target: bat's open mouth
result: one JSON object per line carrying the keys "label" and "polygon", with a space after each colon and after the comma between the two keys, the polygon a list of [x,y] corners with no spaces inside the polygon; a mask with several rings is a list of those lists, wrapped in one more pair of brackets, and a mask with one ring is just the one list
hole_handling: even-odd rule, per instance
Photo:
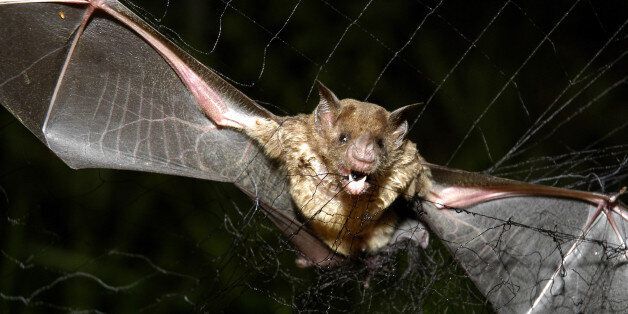
{"label": "bat's open mouth", "polygon": [[368,183],[369,176],[367,173],[356,171],[349,171],[348,175],[343,178],[346,182],[344,182],[345,189],[349,194],[358,195],[363,193],[367,191],[370,185],[369,181]]}

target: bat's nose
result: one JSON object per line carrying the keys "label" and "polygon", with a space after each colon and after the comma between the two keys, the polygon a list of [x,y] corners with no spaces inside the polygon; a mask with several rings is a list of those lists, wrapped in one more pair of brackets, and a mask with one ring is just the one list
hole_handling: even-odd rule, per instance
{"label": "bat's nose", "polygon": [[354,166],[355,170],[364,171],[369,171],[376,158],[374,141],[372,137],[367,135],[363,135],[356,139],[354,143],[350,148],[348,154]]}
{"label": "bat's nose", "polygon": [[375,161],[375,156],[374,152],[372,148],[370,149],[366,148],[362,150],[353,150],[352,153],[352,157],[357,160],[361,162],[367,163],[371,163]]}

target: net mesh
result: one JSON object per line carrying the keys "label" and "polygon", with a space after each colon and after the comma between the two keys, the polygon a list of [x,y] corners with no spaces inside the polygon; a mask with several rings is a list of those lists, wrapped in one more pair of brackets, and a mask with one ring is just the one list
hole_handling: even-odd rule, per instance
{"label": "net mesh", "polygon": [[[397,0],[393,1],[332,2],[323,0],[279,1],[173,1],[125,3],[178,44],[259,103],[280,115],[312,111],[317,100],[314,83],[318,78],[341,96],[377,103],[391,109],[419,101],[424,102],[409,135],[429,162],[540,184],[611,193],[628,184],[627,43],[628,4],[618,1],[485,1],[481,2]],[[103,170],[70,170],[3,109],[0,113],[0,214],[1,218],[0,307],[3,312],[40,311],[116,312],[155,311],[337,312],[342,311],[394,312],[443,311],[485,312],[494,310],[435,236],[427,250],[408,247],[387,250],[374,259],[329,270],[296,268],[294,261],[296,252],[254,203],[230,184],[159,175]]]}

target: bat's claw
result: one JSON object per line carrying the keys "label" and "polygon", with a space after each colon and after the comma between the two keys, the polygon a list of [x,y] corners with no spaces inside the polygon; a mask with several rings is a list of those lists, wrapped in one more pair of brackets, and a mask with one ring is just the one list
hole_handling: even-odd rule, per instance
{"label": "bat's claw", "polygon": [[628,189],[627,187],[623,187],[619,192],[615,194],[610,197],[609,201],[612,211],[621,216],[624,220],[628,221],[628,210],[623,206],[619,200],[619,196],[626,194],[627,191],[628,193]]}
{"label": "bat's claw", "polygon": [[599,200],[596,210],[583,230],[585,235],[590,230],[597,219],[604,213],[608,222],[608,223],[616,235],[621,244],[621,248],[624,252],[624,256],[628,261],[628,247],[626,240],[619,227],[615,219],[615,214],[619,215],[623,220],[628,221],[628,211],[620,201],[619,197],[627,192],[627,188],[623,187],[616,193]]}
{"label": "bat's claw", "polygon": [[409,241],[422,249],[426,249],[429,243],[429,233],[423,224],[416,220],[412,220],[408,219],[401,224],[394,233],[390,241],[390,245],[394,245],[405,241]]}
{"label": "bat's claw", "polygon": [[617,205],[620,196],[627,193],[628,187],[624,186],[615,194],[610,196],[609,201],[611,203]]}

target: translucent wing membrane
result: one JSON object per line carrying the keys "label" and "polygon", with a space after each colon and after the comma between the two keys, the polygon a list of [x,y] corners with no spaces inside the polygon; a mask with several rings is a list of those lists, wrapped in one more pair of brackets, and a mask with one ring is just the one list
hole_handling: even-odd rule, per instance
{"label": "translucent wing membrane", "polygon": [[626,293],[623,288],[628,284],[628,268],[624,266],[628,260],[626,241],[628,237],[628,209],[614,196],[525,184],[519,182],[489,177],[479,179],[482,175],[432,166],[436,185],[429,202],[424,202],[425,218],[436,234],[443,240],[463,266],[469,275],[497,310],[507,312],[554,312],[561,309],[570,309],[578,311],[603,311],[622,312],[626,307]]}
{"label": "translucent wing membrane", "polygon": [[[95,10],[89,2],[69,5],[19,1],[3,1],[2,5],[4,54],[15,60],[3,61],[0,81],[2,104],[6,106],[37,136],[73,168],[102,168],[127,169],[187,176],[222,181],[234,182],[259,151],[242,134],[227,129],[219,130],[204,116],[194,95],[160,53],[138,34],[140,30],[165,46],[190,68],[195,69],[212,87],[228,107],[254,114],[256,105],[205,67],[171,44],[123,6],[114,1],[96,1],[102,8]],[[116,13],[132,25],[127,26],[107,13],[102,7]]]}

